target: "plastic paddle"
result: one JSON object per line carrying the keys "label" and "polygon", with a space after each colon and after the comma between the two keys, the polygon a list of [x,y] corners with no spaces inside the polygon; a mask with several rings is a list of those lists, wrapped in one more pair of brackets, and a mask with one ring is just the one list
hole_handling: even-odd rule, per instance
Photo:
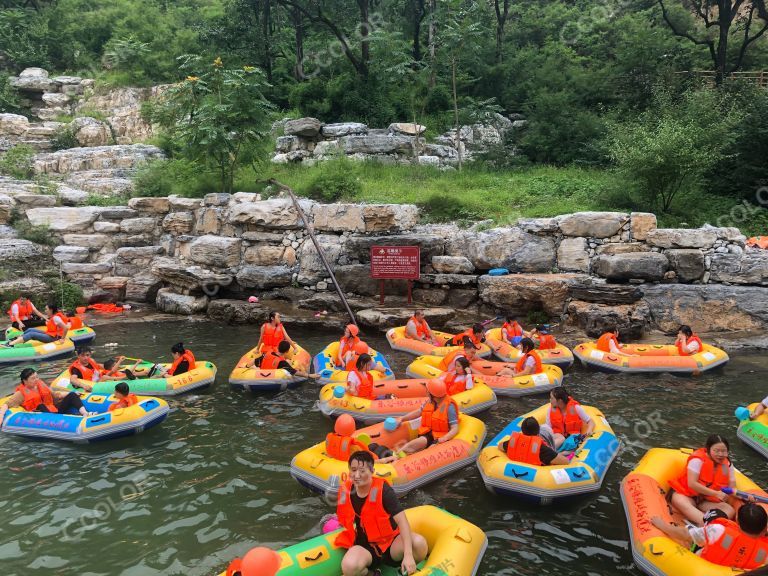
{"label": "plastic paddle", "polygon": [[502,315],[499,315],[495,317],[481,322],[479,323],[483,326],[485,326],[493,322],[500,320],[504,318]]}
{"label": "plastic paddle", "polygon": [[744,500],[749,500],[750,498],[754,498],[756,502],[764,503],[768,503],[768,497],[757,495],[751,493],[733,489],[729,487],[720,488],[722,492],[729,495],[733,495]]}

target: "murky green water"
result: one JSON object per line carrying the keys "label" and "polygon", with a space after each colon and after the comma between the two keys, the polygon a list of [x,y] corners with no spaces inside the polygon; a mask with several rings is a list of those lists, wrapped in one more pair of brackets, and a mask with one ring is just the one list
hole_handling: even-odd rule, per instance
{"label": "murky green water", "polygon": [[[227,381],[229,370],[257,337],[257,327],[234,327],[195,321],[101,325],[95,345],[97,360],[117,353],[146,358],[168,357],[170,345],[182,338],[200,359],[212,360],[219,368],[218,383],[207,391],[169,400],[175,410],[162,425],[140,435],[108,443],[82,446],[0,437],[0,559],[4,576],[42,574],[133,576],[216,574],[233,558],[257,544],[280,547],[319,533],[321,516],[330,511],[323,499],[300,487],[289,475],[289,462],[296,452],[323,439],[331,425],[314,407],[319,387],[310,384],[281,394],[253,395],[230,391]],[[618,484],[650,446],[698,445],[712,431],[731,437],[735,464],[755,479],[765,478],[766,462],[736,440],[733,410],[737,404],[761,399],[768,391],[765,381],[768,363],[762,356],[734,357],[724,371],[696,379],[603,375],[573,367],[565,383],[582,402],[602,408],[616,432],[625,439],[625,448],[611,467],[602,492],[562,508],[534,508],[488,494],[474,466],[407,495],[405,505],[435,504],[476,523],[488,533],[489,545],[480,574],[590,575],[641,574],[632,562]],[[508,420],[543,403],[545,398],[504,399],[492,411],[483,415],[490,439]],[[290,334],[314,354],[333,338],[335,333],[293,329]],[[382,334],[365,339],[389,356],[398,375],[413,357],[390,351]],[[0,393],[8,394],[17,382],[18,367],[0,369]],[[40,371],[46,378],[58,373],[67,361],[43,364]],[[660,428],[648,424],[649,413],[667,422]],[[119,343],[119,348],[104,348],[106,343]]]}

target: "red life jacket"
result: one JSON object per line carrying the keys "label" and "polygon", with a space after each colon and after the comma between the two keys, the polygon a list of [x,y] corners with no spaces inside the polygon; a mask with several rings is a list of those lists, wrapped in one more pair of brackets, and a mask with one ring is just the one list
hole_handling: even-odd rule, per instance
{"label": "red life jacket", "polygon": [[362,373],[355,369],[349,373],[357,376],[359,383],[357,396],[361,398],[374,399],[373,394],[373,376],[370,372]]}
{"label": "red life jacket", "polygon": [[429,330],[425,319],[419,320],[413,315],[408,321],[413,323],[416,329],[416,333],[419,338],[425,338],[429,337]]}
{"label": "red life jacket", "polygon": [[36,390],[29,390],[23,383],[16,387],[15,391],[21,393],[23,396],[22,408],[28,411],[36,411],[39,405],[43,404],[50,412],[55,413],[59,411],[55,407],[52,394],[49,388],[43,384],[39,383]]}
{"label": "red life jacket", "polygon": [[264,354],[259,367],[264,370],[274,370],[278,369],[278,366],[281,361],[285,361],[285,358],[281,355],[272,351]]}
{"label": "red life jacket", "polygon": [[445,436],[450,430],[449,413],[449,407],[453,406],[458,417],[460,418],[458,406],[454,400],[447,394],[437,407],[432,401],[428,401],[422,410],[421,417],[421,425],[418,432],[421,435],[431,432],[435,439]]}
{"label": "red life jacket", "polygon": [[[692,336],[688,338],[685,344],[681,342],[677,342],[676,344],[678,351],[681,356],[688,356],[699,353],[703,351],[703,343],[701,339],[694,333]],[[698,342],[698,349],[696,352],[692,353],[687,350],[687,346],[692,342]]]}
{"label": "red life jacket", "polygon": [[551,407],[549,414],[551,427],[554,433],[565,435],[576,434],[580,434],[582,427],[582,421],[576,409],[580,404],[572,398],[569,397],[564,414],[559,410]]}
{"label": "red life jacket", "polygon": [[529,357],[534,359],[535,365],[533,374],[537,374],[542,372],[542,362],[540,357],[536,351],[532,349],[532,351],[522,355],[517,362],[515,368],[515,372],[520,372],[524,370],[526,362]]}
{"label": "red life jacket", "polygon": [[348,337],[342,337],[340,340],[336,365],[341,366],[347,353],[353,351],[356,344],[360,342],[360,338],[356,336]]}
{"label": "red life jacket", "polygon": [[54,318],[58,317],[62,320],[65,325],[69,323],[68,317],[61,312],[57,312],[49,318],[46,324],[46,333],[50,335],[59,339],[63,338],[66,332],[66,327],[60,327],[55,323]]}
{"label": "red life jacket", "polygon": [[741,530],[736,522],[727,519],[719,518],[709,523],[723,526],[726,532],[715,542],[706,542],[700,554],[702,558],[714,564],[747,570],[752,570],[763,566],[768,560],[768,539],[764,536],[753,536],[745,533]]}
{"label": "red life jacket", "polygon": [[127,396],[119,400],[113,404],[109,406],[109,412],[119,409],[128,407],[134,405],[138,403],[138,398],[134,393],[129,393]]}
{"label": "red life jacket", "polygon": [[539,349],[543,350],[554,349],[557,347],[557,343],[555,339],[552,335],[548,334],[541,334],[539,337]]}
{"label": "red life jacket", "polygon": [[467,380],[471,376],[467,374],[459,375],[452,371],[450,372],[446,372],[444,378],[448,395],[452,396],[459,393],[466,391]]}
{"label": "red life jacket", "polygon": [[88,357],[87,366],[84,366],[78,358],[69,368],[70,375],[74,369],[78,369],[82,375],[82,379],[89,381],[93,381],[94,373],[98,372],[100,375],[105,373],[103,368],[91,358]]}
{"label": "red life jacket", "polygon": [[[384,508],[383,499],[384,479],[374,476],[369,494],[360,511],[359,525],[364,531],[370,544],[382,555],[389,548],[399,532],[399,528],[392,528],[391,517]],[[335,538],[335,546],[343,548],[353,547],[356,537],[355,525],[358,524],[351,500],[351,494],[354,489],[353,483],[349,479],[340,489],[337,504],[337,517],[344,530]]]}
{"label": "red life jacket", "polygon": [[679,477],[670,481],[670,487],[679,493],[689,497],[699,496],[713,502],[719,502],[717,498],[709,496],[703,496],[688,486],[688,474],[687,465],[694,459],[700,459],[703,463],[698,480],[701,484],[713,490],[718,491],[722,488],[730,485],[730,460],[726,459],[722,464],[718,465],[711,459],[705,448],[700,448],[689,455],[683,474]]}
{"label": "red life jacket", "polygon": [[18,305],[18,318],[23,321],[28,320],[31,316],[33,314],[33,310],[31,301],[27,299],[26,303],[22,303],[18,298],[12,304],[8,311],[8,315],[12,322],[15,321],[12,312],[13,305]]}
{"label": "red life jacket", "polygon": [[509,341],[516,337],[522,337],[524,333],[523,329],[518,322],[515,321],[510,324],[509,322],[505,322],[502,326],[502,332],[505,337]]}
{"label": "red life jacket", "polygon": [[613,341],[616,347],[620,348],[619,344],[618,339],[614,333],[610,332],[606,332],[599,337],[596,344],[596,349],[605,352],[611,352],[610,342]]}
{"label": "red life jacket", "polygon": [[466,357],[463,349],[458,349],[460,350],[455,350],[446,355],[440,362],[439,366],[443,371],[447,371],[455,361],[459,357]]}
{"label": "red life jacket", "polygon": [[543,442],[541,436],[527,436],[520,432],[513,432],[509,440],[507,448],[507,455],[510,460],[523,463],[539,466],[543,464],[539,456],[539,452]]}
{"label": "red life jacket", "polygon": [[193,353],[189,350],[185,350],[183,354],[176,359],[174,361],[172,365],[168,371],[168,376],[176,375],[176,370],[182,361],[187,360],[189,367],[189,371],[194,370],[196,362]]}
{"label": "red life jacket", "polygon": [[275,326],[270,323],[266,323],[263,325],[262,344],[261,352],[264,353],[270,351],[276,350],[278,345],[284,338],[284,332],[282,324]]}
{"label": "red life jacket", "polygon": [[358,440],[350,436],[343,436],[331,431],[326,438],[326,454],[331,457],[344,462],[347,462],[352,453],[352,448],[356,447],[362,450],[367,450],[367,446]]}

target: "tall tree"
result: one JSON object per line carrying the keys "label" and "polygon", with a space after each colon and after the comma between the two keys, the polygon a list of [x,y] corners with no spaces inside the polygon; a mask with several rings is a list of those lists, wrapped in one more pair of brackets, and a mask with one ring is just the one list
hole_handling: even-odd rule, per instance
{"label": "tall tree", "polygon": [[506,22],[509,16],[510,0],[494,0],[494,6],[496,17],[496,62],[499,63],[502,61],[503,53],[503,46]]}

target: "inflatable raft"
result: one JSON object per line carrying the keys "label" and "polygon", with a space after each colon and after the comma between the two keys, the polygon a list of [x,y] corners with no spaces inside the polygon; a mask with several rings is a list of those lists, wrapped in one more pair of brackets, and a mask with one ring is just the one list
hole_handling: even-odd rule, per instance
{"label": "inflatable raft", "polygon": [[[405,326],[401,326],[390,329],[386,333],[386,337],[392,349],[409,353],[416,355],[427,355],[444,356],[455,350],[463,348],[459,346],[446,347],[441,345],[455,335],[432,330],[434,336],[441,344],[440,346],[417,340],[405,337]],[[478,357],[485,358],[490,357],[492,352],[490,348],[487,344],[483,343],[477,353]]]}
{"label": "inflatable raft", "polygon": [[[346,383],[349,372],[338,367],[334,363],[340,343],[336,341],[326,346],[323,351],[316,355],[313,360],[313,371],[321,375],[318,381],[321,385],[333,382],[344,384]],[[374,380],[391,380],[395,378],[394,372],[392,371],[386,358],[381,353],[372,349],[370,350],[374,365],[381,363],[385,369],[383,372],[376,370],[369,371],[373,376]]]}
{"label": "inflatable raft", "polygon": [[[768,412],[764,412],[756,420],[746,420],[741,422],[737,431],[737,435],[740,440],[761,454],[764,458],[768,459]],[[747,407],[752,413],[760,403],[755,403]]]}
{"label": "inflatable raft", "polygon": [[[501,362],[493,362],[485,360],[475,360],[471,365],[474,379],[476,383],[483,383],[490,387],[497,396],[519,397],[528,395],[545,393],[562,384],[563,376],[562,370],[554,365],[544,365],[542,373],[523,376],[498,376],[497,373],[503,368],[515,365]],[[408,366],[406,372],[410,377],[435,378],[443,374],[440,364],[443,357],[431,356],[420,356]]]}
{"label": "inflatable raft", "polygon": [[569,465],[538,466],[511,461],[498,445],[520,429],[520,425],[525,418],[532,416],[542,425],[551,406],[547,404],[517,418],[508,425],[481,451],[477,464],[487,489],[493,493],[506,496],[511,496],[544,505],[548,505],[561,500],[599,491],[608,469],[618,452],[620,443],[604,416],[596,407],[582,406],[595,423],[594,433],[582,443]]}
{"label": "inflatable raft", "polygon": [[[487,537],[481,529],[467,521],[434,506],[425,505],[407,509],[405,513],[412,530],[421,535],[427,540],[429,551],[427,559],[418,566],[414,576],[475,576],[487,546]],[[282,563],[276,576],[342,576],[341,561],[347,549],[335,547],[334,542],[340,529],[279,550]],[[399,576],[399,569],[386,566],[380,566],[382,576]],[[218,576],[226,576],[225,570]]]}
{"label": "inflatable raft", "polygon": [[[511,362],[516,363],[523,353],[516,347],[505,341],[502,337],[501,328],[495,328],[486,331],[486,342],[493,351],[493,355],[503,362]],[[558,343],[555,349],[536,350],[544,364],[554,365],[564,369],[572,365],[574,361],[574,356],[570,349],[563,345]]]}
{"label": "inflatable raft", "polygon": [[0,365],[48,360],[59,358],[71,355],[75,349],[74,343],[71,340],[67,339],[49,343],[43,343],[33,340],[23,343],[18,344],[13,347],[0,347]]}
{"label": "inflatable raft", "polygon": [[[109,412],[108,407],[117,400],[112,396],[101,394],[82,395],[82,401],[86,410],[98,414],[86,417],[79,415],[52,413],[30,412],[18,407],[9,409],[2,424],[2,432],[31,438],[61,440],[77,443],[87,443],[112,439],[137,434],[160,423],[168,416],[169,405],[162,399],[140,396],[138,404]],[[5,397],[0,403],[5,403],[9,397]]]}
{"label": "inflatable raft", "polygon": [[638,344],[625,344],[621,346],[622,351],[631,354],[638,354],[633,357],[622,356],[597,350],[595,342],[587,342],[578,345],[574,350],[574,354],[585,366],[595,368],[601,371],[611,373],[624,372],[628,373],[657,372],[667,372],[686,375],[697,375],[725,364],[729,361],[728,355],[725,351],[705,343],[702,352],[688,356],[680,356],[676,346],[672,345]]}
{"label": "inflatable raft", "polygon": [[[67,334],[67,339],[72,341],[77,346],[89,343],[95,339],[96,335],[95,331],[91,328],[82,324],[81,320],[75,316],[70,318],[73,322],[72,330],[71,328]],[[14,328],[9,328],[6,332],[6,339],[11,340],[21,335],[23,332]],[[45,326],[36,328],[45,332]]]}
{"label": "inflatable raft", "polygon": [[[679,477],[685,469],[690,450],[653,448],[646,453],[633,471],[622,480],[620,493],[628,522],[632,552],[635,563],[646,573],[655,576],[732,576],[743,572],[735,569],[710,563],[654,527],[650,521],[653,516],[659,516],[663,519],[681,526],[685,525],[684,519],[676,511],[672,513],[665,497],[669,489],[669,480]],[[768,495],[752,481],[736,470],[736,489],[765,497]],[[730,498],[729,503],[737,508],[742,504],[738,498]]]}
{"label": "inflatable raft", "polygon": [[[321,389],[318,404],[322,413],[330,417],[336,417],[348,413],[360,422],[373,423],[382,421],[389,417],[399,417],[421,407],[427,396],[427,379],[405,379],[399,380],[380,381],[374,384],[375,395],[382,399],[373,400],[352,396],[345,391],[343,397],[336,397],[334,391],[338,384],[327,384]],[[488,409],[498,403],[495,394],[487,385],[477,384],[473,388],[453,396],[461,412],[472,415]],[[396,398],[389,398],[392,394]]]}
{"label": "inflatable raft", "polygon": [[[296,375],[292,375],[284,369],[266,370],[259,368],[245,368],[246,364],[262,354],[255,347],[239,359],[237,366],[230,372],[229,383],[233,388],[254,391],[277,391],[295,387],[307,379]],[[308,372],[311,360],[309,353],[298,344],[296,352],[286,359],[292,367],[303,372]]]}
{"label": "inflatable raft", "polygon": [[[131,393],[155,396],[173,396],[208,386],[215,381],[217,369],[213,363],[205,361],[197,360],[195,368],[183,374],[161,378],[157,377],[145,378],[140,377],[134,380],[124,380],[129,385]],[[118,380],[106,380],[97,382],[88,382],[93,388],[92,393],[111,395]],[[78,390],[71,385],[69,369],[68,368],[50,383],[53,389]],[[148,362],[144,362],[139,365],[138,370],[149,369],[154,365]],[[169,368],[171,364],[158,364],[157,366]],[[132,364],[120,366],[128,369]]]}
{"label": "inflatable raft", "polygon": [[[375,463],[375,475],[386,479],[398,494],[403,494],[438,479],[475,462],[486,435],[486,428],[483,421],[463,414],[459,421],[459,432],[453,439],[442,444],[435,444],[423,450],[387,464]],[[348,473],[348,462],[327,456],[325,440],[297,454],[291,462],[291,474],[301,484],[315,491],[331,495],[337,495],[342,477]],[[357,430],[352,436],[394,449],[417,437],[420,419],[404,424],[392,432],[386,431],[382,423]]]}

